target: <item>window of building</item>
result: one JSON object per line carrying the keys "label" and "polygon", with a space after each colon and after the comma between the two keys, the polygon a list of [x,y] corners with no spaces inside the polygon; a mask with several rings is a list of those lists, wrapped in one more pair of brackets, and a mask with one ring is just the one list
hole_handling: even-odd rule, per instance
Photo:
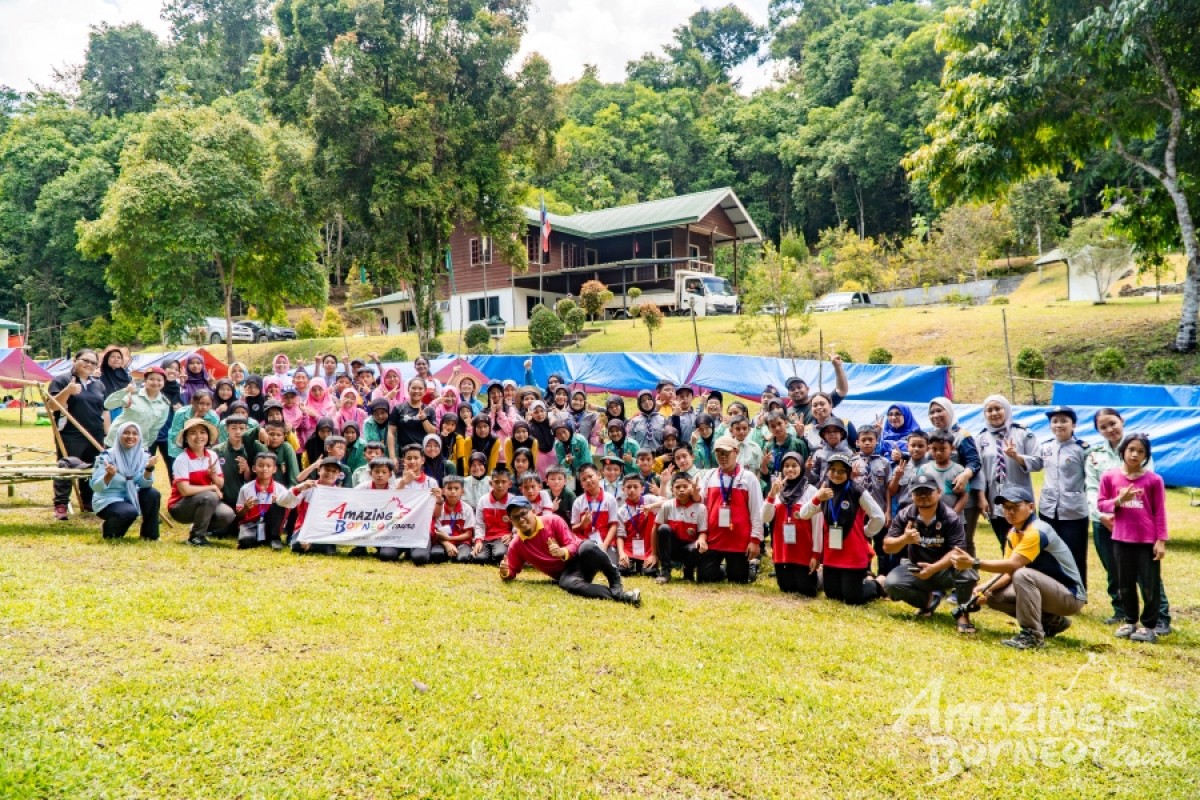
{"label": "window of building", "polygon": [[468,300],[468,322],[485,321],[494,316],[499,316],[500,310],[500,306],[499,297],[490,297],[472,299]]}
{"label": "window of building", "polygon": [[488,238],[481,239],[473,237],[470,241],[470,262],[472,266],[492,263],[492,254],[493,250],[491,240]]}

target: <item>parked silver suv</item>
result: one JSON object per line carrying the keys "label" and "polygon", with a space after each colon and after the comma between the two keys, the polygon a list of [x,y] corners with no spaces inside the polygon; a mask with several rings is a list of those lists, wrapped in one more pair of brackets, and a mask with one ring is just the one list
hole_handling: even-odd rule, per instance
{"label": "parked silver suv", "polygon": [[198,342],[206,342],[212,344],[222,344],[229,340],[240,343],[253,343],[255,339],[255,332],[245,325],[233,322],[231,335],[227,333],[226,322],[222,317],[207,317],[202,320],[201,324],[192,328],[189,332],[189,337]]}

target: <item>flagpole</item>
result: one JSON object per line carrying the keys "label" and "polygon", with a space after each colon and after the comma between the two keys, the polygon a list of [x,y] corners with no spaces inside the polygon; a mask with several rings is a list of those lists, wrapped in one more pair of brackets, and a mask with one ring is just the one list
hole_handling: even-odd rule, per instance
{"label": "flagpole", "polygon": [[453,267],[451,246],[447,244],[445,252],[445,262],[449,277],[451,296],[458,295],[460,304],[459,337],[457,352],[461,357],[463,342],[463,329],[465,321],[465,317],[462,304],[463,303],[462,296],[457,293]]}

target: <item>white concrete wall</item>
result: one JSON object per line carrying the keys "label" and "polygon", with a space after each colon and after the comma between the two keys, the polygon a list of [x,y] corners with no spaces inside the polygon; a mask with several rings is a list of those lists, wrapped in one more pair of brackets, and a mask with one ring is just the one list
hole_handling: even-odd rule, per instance
{"label": "white concrete wall", "polygon": [[[460,330],[479,320],[470,321],[470,299],[481,299],[486,296],[497,298],[499,302],[499,313],[509,328],[527,328],[529,320],[527,311],[530,298],[536,298],[538,294],[536,289],[515,288],[510,286],[482,292],[461,293],[441,302],[440,306],[446,330]],[[565,295],[546,292],[544,296],[547,305],[551,306]]]}

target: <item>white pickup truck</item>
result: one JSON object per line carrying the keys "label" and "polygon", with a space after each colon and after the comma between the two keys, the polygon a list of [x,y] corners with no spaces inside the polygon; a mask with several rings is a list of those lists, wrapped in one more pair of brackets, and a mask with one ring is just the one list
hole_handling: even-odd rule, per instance
{"label": "white pickup truck", "polygon": [[628,317],[628,309],[648,302],[657,305],[667,314],[687,314],[694,310],[696,316],[704,316],[738,313],[738,297],[726,279],[704,272],[681,270],[674,273],[675,283],[674,291],[658,290],[643,292],[636,300],[617,296],[605,306],[605,315],[610,318]]}

